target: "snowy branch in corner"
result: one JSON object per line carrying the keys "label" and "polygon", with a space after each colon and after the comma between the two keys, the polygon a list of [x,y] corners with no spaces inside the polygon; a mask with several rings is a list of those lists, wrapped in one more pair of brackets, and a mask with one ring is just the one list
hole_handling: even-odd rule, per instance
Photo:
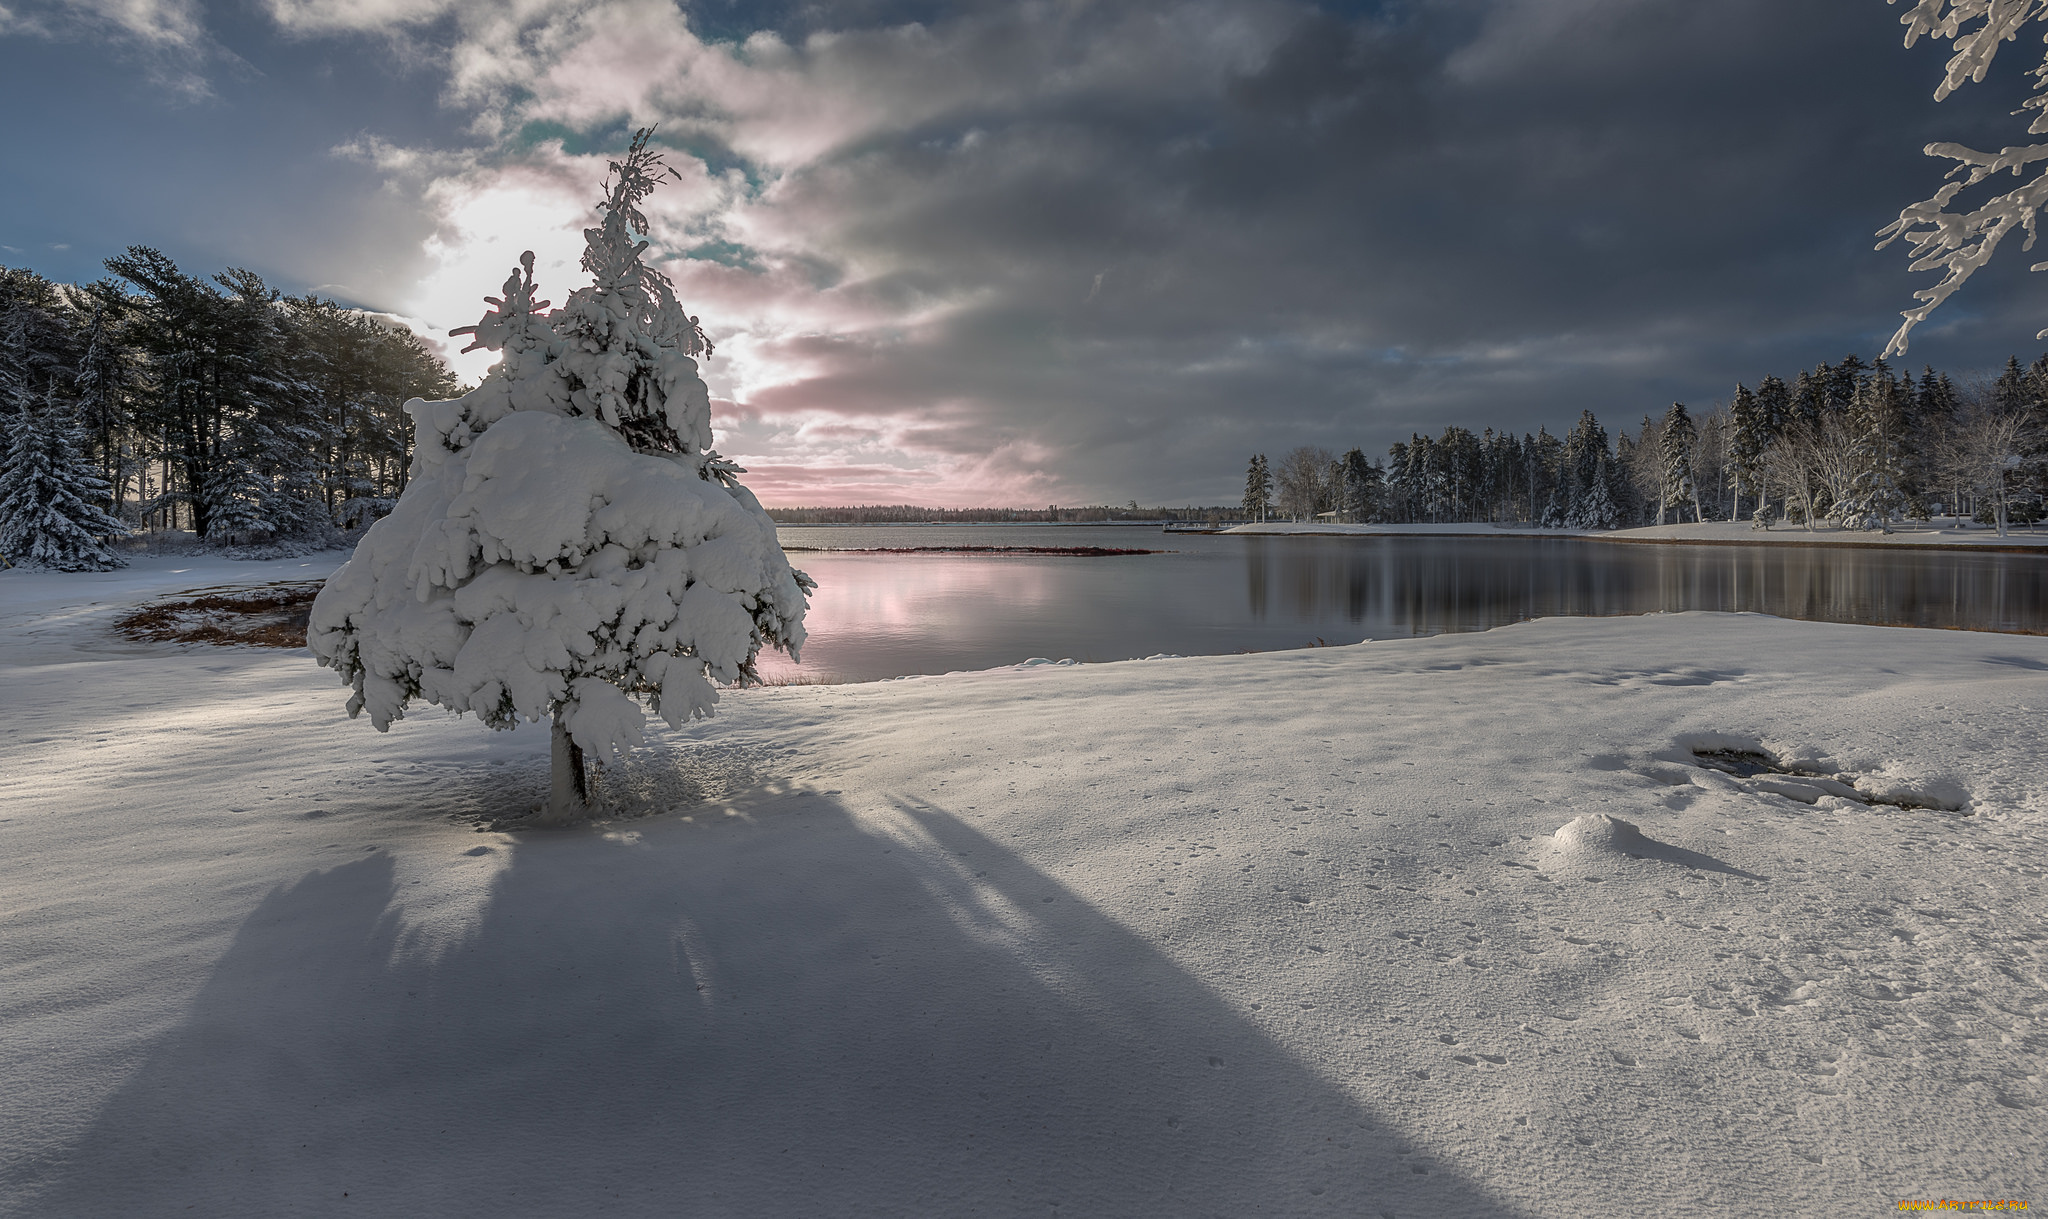
{"label": "snowy branch in corner", "polygon": [[[1967,175],[1944,184],[1933,196],[1904,208],[1895,221],[1878,232],[1880,250],[1903,238],[1911,249],[1910,271],[1942,270],[1945,274],[1934,286],[1913,293],[1918,305],[1902,312],[1903,321],[1883,353],[1888,358],[1906,351],[1910,333],[1994,255],[2001,241],[2017,227],[2026,233],[2022,248],[2031,250],[2037,237],[2037,215],[2048,202],[2048,168],[2041,169],[2022,185],[1967,211],[1953,212],[1948,208],[1962,192],[2003,171],[2024,178],[2030,168],[2048,160],[2048,144],[2009,146],[1996,153],[1981,152],[1959,144],[1942,142],[1926,145],[1925,154],[1958,162],[1947,176]],[[1983,81],[2001,43],[2016,39],[2020,28],[2031,20],[2048,16],[2048,0],[1919,0],[1900,20],[1908,27],[1904,43],[1910,48],[1923,36],[1949,40],[1954,51],[1934,95],[1939,102],[1964,84]],[[2037,111],[2028,134],[2048,134],[2048,61],[2032,70],[2034,93],[2021,107]],[[2048,269],[2048,262],[2031,269]]]}

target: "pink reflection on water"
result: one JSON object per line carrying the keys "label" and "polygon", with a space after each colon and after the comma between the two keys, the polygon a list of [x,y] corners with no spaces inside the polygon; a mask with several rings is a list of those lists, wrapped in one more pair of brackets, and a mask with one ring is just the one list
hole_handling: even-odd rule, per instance
{"label": "pink reflection on water", "polygon": [[843,661],[857,651],[867,655],[900,651],[908,657],[941,649],[935,645],[972,640],[999,619],[1051,617],[1043,612],[1059,601],[1057,570],[1025,558],[954,554],[850,554],[798,553],[791,560],[819,583],[806,617],[808,636],[800,666],[781,653],[763,650],[758,664],[767,681],[831,682],[849,680]]}

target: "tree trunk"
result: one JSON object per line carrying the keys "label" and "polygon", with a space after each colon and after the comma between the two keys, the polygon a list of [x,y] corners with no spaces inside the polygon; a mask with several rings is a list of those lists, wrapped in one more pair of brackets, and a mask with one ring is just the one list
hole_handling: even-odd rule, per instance
{"label": "tree trunk", "polygon": [[555,825],[569,824],[587,818],[591,813],[583,751],[573,740],[557,716],[552,722],[551,789],[549,801],[540,818],[541,823]]}

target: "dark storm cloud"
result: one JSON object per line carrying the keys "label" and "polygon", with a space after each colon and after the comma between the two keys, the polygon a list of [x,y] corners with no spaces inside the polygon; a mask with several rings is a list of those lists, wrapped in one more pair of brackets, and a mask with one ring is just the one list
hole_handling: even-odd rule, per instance
{"label": "dark storm cloud", "polygon": [[[1878,348],[1913,286],[1897,253],[1873,254],[1871,232],[1932,188],[1940,170],[1917,152],[1931,138],[2001,139],[2012,131],[1995,82],[1937,109],[1928,99],[1939,57],[1902,51],[1886,13],[1868,6],[1639,2],[1410,6],[1363,18],[1303,11],[1256,65],[1209,90],[1155,93],[1117,86],[1026,95],[997,108],[963,109],[798,168],[783,184],[780,206],[822,218],[841,252],[890,261],[906,293],[990,292],[877,367],[864,363],[779,388],[782,400],[863,411],[967,402],[986,428],[1035,426],[1075,483],[1161,497],[1219,495],[1227,484],[1190,478],[1199,464],[1234,473],[1244,452],[1308,441],[1381,449],[1413,428],[1560,426],[1587,405],[1618,425],[1679,398],[1714,400],[1741,380]],[[1985,365],[2031,342],[2031,323],[2009,324],[2011,275],[1978,291],[1980,317],[1954,335],[1926,335],[1911,354],[1953,365]],[[964,424],[951,424],[946,449],[961,448]]]}
{"label": "dark storm cloud", "polygon": [[[164,174],[185,232],[233,229],[305,285],[362,281],[350,297],[397,308],[429,235],[451,250],[513,171],[579,184],[632,124],[655,120],[692,175],[657,219],[657,238],[700,261],[669,264],[723,344],[713,389],[740,404],[721,416],[721,445],[771,473],[769,500],[829,501],[834,469],[849,490],[939,503],[1232,499],[1247,454],[1312,443],[1377,451],[1419,429],[1562,427],[1588,406],[1614,428],[1669,403],[1724,398],[1736,382],[1880,348],[1915,286],[1899,250],[1872,253],[1873,232],[1937,185],[1943,166],[1918,152],[1934,138],[1997,146],[2019,138],[2020,61],[1938,107],[1939,48],[1901,49],[1895,10],[1868,0],[1431,0],[1326,7],[1248,0],[1100,4],[694,3],[682,12],[645,0],[532,8],[525,20],[423,0],[369,6],[269,0],[274,22],[216,12],[195,26],[258,73],[209,77],[217,100],[190,108],[190,139],[131,106],[79,121],[224,163],[224,141],[277,150],[220,176],[317,220],[292,242],[271,206],[203,206],[224,193]],[[2017,253],[1978,278],[1916,336],[1911,358],[1961,371],[2029,352],[2048,305]],[[326,155],[348,142],[415,156],[379,187],[364,164]],[[75,131],[32,139],[59,174],[80,164]],[[133,200],[104,206],[101,227],[152,239]],[[18,34],[0,41],[10,58],[74,42]]]}

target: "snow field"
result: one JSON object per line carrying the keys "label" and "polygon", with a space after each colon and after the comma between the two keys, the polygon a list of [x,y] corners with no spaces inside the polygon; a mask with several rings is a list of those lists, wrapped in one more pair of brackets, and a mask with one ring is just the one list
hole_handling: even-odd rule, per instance
{"label": "snow field", "polygon": [[[0,712],[13,730],[0,795],[0,1211],[10,1214],[627,1214],[1352,1215],[1833,1213],[1914,1198],[2042,1196],[2045,740],[2048,640],[1700,614],[1536,622],[1480,634],[1252,656],[1066,666],[728,695],[713,722],[662,732],[608,781],[632,802],[673,810],[567,832],[477,832],[468,820],[542,801],[547,733],[416,714],[382,736],[345,719],[333,679],[302,654],[126,644],[103,626],[145,593],[223,583],[222,572],[159,561],[105,576],[0,575]],[[1758,746],[1878,790],[1955,797],[1970,814],[1867,805],[1779,775],[1744,779],[1686,764],[1692,744]],[[303,575],[289,562],[218,565],[251,583]]]}

